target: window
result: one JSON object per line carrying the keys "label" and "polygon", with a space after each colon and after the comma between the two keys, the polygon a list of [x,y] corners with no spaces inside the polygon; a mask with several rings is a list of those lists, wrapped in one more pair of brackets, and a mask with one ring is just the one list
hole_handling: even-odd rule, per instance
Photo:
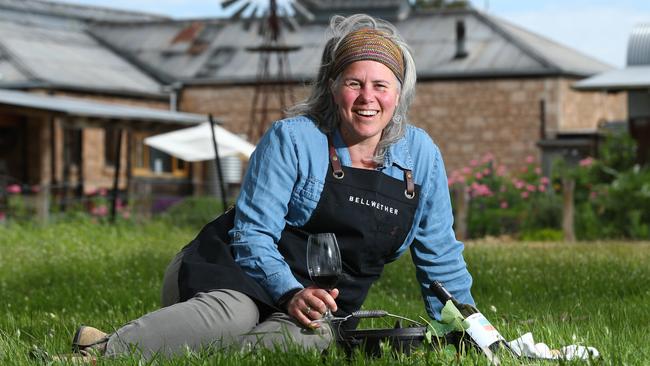
{"label": "window", "polygon": [[133,132],[133,150],[132,154],[133,176],[170,177],[184,178],[189,176],[189,164],[182,160],[174,157],[159,150],[150,147],[144,144],[144,140],[149,134],[140,132]]}

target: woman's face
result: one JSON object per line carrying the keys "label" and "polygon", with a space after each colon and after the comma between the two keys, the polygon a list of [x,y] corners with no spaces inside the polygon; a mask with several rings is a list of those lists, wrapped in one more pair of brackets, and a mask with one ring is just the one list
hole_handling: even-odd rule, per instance
{"label": "woman's face", "polygon": [[363,142],[372,142],[376,143],[380,140],[382,132],[391,119],[399,100],[399,81],[390,69],[379,62],[366,60],[354,62],[347,66],[340,75],[337,83],[332,84],[332,93],[341,118],[341,134],[348,145]]}

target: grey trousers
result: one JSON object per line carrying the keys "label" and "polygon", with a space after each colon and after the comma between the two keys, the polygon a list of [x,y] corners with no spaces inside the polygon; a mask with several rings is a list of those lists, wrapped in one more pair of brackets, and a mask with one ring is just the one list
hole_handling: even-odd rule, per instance
{"label": "grey trousers", "polygon": [[164,276],[162,292],[162,308],[132,321],[120,328],[108,337],[105,356],[112,357],[137,352],[146,360],[158,355],[167,357],[181,355],[187,350],[196,351],[206,347],[217,349],[229,348],[237,350],[250,350],[260,347],[285,350],[290,347],[297,347],[322,351],[329,346],[333,339],[332,333],[327,324],[321,324],[320,328],[314,330],[305,328],[288,315],[283,313],[275,313],[260,323],[258,309],[254,302],[245,294],[232,290],[218,290],[199,294],[184,302],[179,302],[178,275],[182,254],[178,253],[168,266]]}

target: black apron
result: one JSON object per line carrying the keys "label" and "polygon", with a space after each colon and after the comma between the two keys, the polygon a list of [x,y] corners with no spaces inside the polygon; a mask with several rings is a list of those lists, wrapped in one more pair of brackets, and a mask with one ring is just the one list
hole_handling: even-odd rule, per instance
{"label": "black apron", "polygon": [[[335,315],[344,316],[360,308],[373,282],[379,278],[384,266],[404,242],[412,225],[415,211],[418,203],[420,187],[414,184],[411,171],[404,170],[404,182],[374,170],[367,170],[341,166],[331,142],[329,148],[330,163],[323,190],[313,215],[303,227],[285,226],[277,246],[298,281],[305,287],[313,284],[309,277],[306,262],[307,237],[311,233],[332,232],[336,234],[342,258],[343,275],[337,286],[340,292],[336,300],[339,310]],[[197,293],[220,289],[232,289],[246,294],[254,300],[260,309],[262,318],[279,309],[270,296],[256,281],[244,273],[234,260],[230,251],[228,231],[233,227],[234,210],[230,210],[204,227],[196,238],[185,247],[179,275],[179,285],[181,301],[189,299]],[[354,327],[356,323],[349,323],[345,327]]]}

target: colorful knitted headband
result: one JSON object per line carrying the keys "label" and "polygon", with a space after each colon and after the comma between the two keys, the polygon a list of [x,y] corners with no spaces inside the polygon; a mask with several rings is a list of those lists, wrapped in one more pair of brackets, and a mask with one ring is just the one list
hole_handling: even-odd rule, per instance
{"label": "colorful knitted headband", "polygon": [[400,82],[403,82],[404,76],[404,62],[401,50],[395,43],[382,32],[378,30],[365,28],[350,33],[343,38],[335,52],[332,76],[335,77],[342,72],[345,67],[354,62],[365,60],[370,60],[382,63],[392,71]]}

